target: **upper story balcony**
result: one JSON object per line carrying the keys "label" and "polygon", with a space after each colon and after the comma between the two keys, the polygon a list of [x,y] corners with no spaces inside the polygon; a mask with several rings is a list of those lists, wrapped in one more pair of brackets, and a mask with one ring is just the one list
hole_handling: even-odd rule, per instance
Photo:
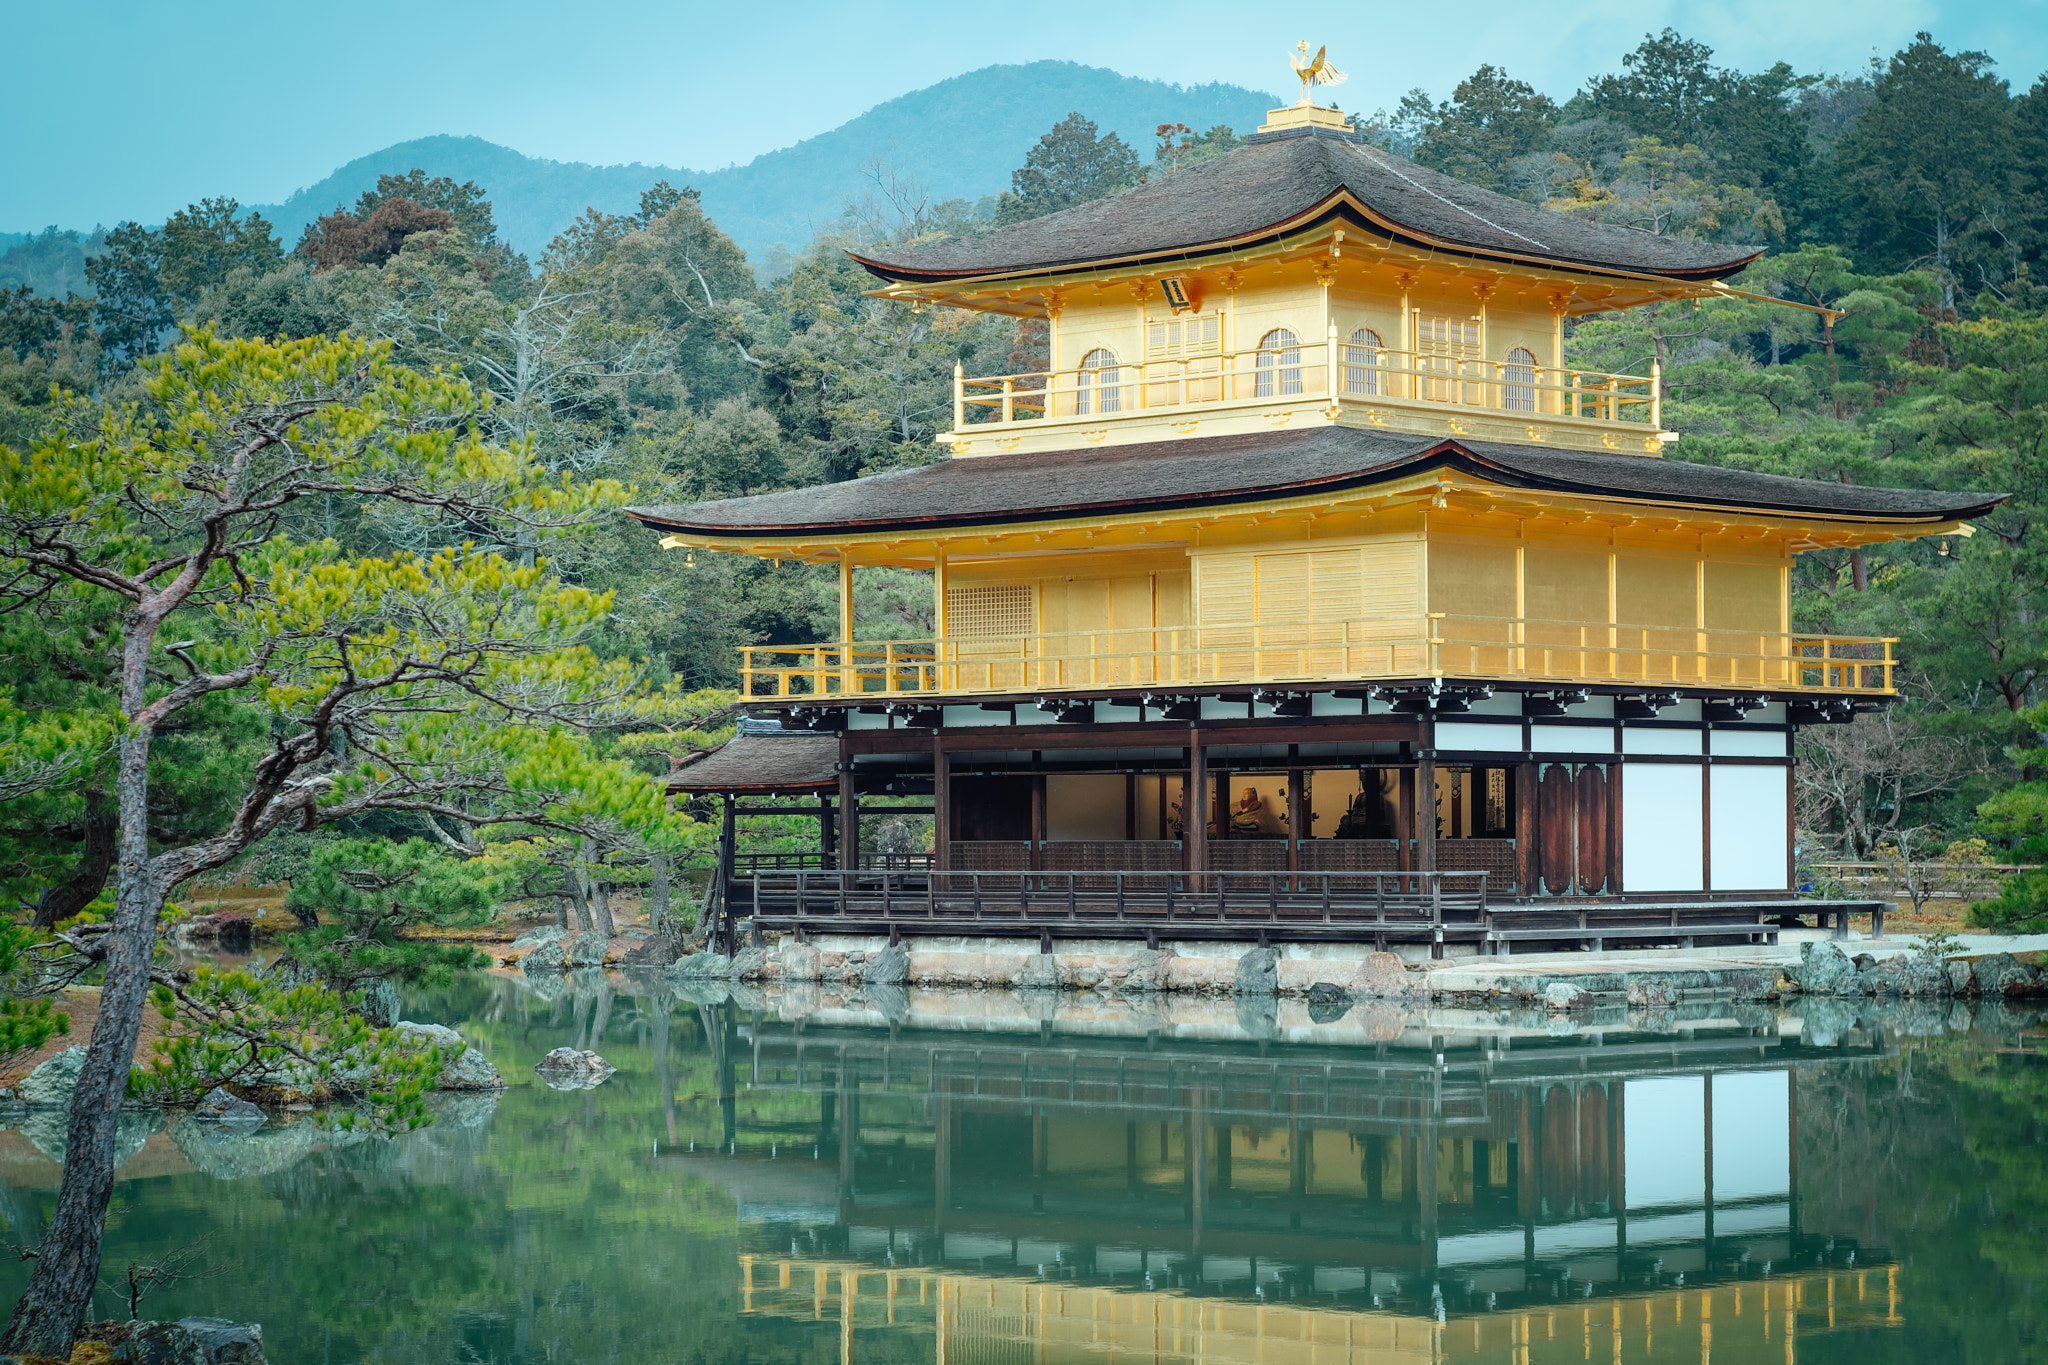
{"label": "upper story balcony", "polygon": [[747,697],[963,697],[1156,689],[1353,684],[1433,679],[1611,685],[1877,696],[1893,692],[1893,638],[1742,632],[1434,612],[1348,621],[1276,622],[912,640],[742,647],[741,692]]}
{"label": "upper story balcony", "polygon": [[953,432],[939,437],[961,455],[1007,453],[1028,444],[1152,440],[1326,422],[1423,434],[1548,444],[1568,448],[1656,454],[1677,435],[1662,431],[1661,383],[1655,364],[1645,377],[1542,365],[1531,349],[1511,348],[1500,361],[1454,352],[1391,349],[1367,328],[1343,338],[1334,326],[1323,339],[1304,341],[1287,329],[1273,329],[1251,350],[1201,352],[1126,362],[1108,348],[1093,348],[1074,369],[975,377],[956,366]]}

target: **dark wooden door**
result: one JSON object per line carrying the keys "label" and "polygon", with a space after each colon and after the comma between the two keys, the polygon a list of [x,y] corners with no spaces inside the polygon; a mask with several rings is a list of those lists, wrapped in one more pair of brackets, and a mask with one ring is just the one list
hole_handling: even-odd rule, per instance
{"label": "dark wooden door", "polygon": [[1611,790],[1604,765],[1555,763],[1544,765],[1538,783],[1537,832],[1542,890],[1550,895],[1597,894],[1606,889],[1608,880]]}
{"label": "dark wooden door", "polygon": [[1552,895],[1568,895],[1572,890],[1575,870],[1576,806],[1574,783],[1569,764],[1546,765],[1540,779],[1537,818],[1543,890]]}

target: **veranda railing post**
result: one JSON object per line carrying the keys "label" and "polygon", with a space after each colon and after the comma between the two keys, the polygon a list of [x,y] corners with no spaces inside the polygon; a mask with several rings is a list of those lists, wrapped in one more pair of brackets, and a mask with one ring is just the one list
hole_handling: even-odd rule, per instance
{"label": "veranda railing post", "polygon": [[965,424],[964,364],[956,361],[953,379],[953,431],[960,432]]}

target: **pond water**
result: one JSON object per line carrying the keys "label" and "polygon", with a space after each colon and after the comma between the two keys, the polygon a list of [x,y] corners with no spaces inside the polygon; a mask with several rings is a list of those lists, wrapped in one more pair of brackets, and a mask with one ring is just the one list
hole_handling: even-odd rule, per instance
{"label": "pond water", "polygon": [[[1334,1019],[1299,1006],[932,992],[684,998],[664,983],[587,972],[550,988],[484,974],[407,999],[409,1017],[459,1026],[512,1082],[499,1098],[448,1097],[436,1127],[394,1139],[352,1139],[301,1121],[223,1144],[178,1119],[138,1119],[109,1220],[107,1275],[201,1237],[225,1276],[163,1290],[145,1315],[204,1313],[261,1321],[277,1365],[353,1362],[1050,1362],[1113,1358],[1316,1365],[1396,1361],[2019,1361],[2048,1353],[2048,1097],[2039,1016],[2000,1008],[1707,1007],[1556,1022],[1539,1014],[1356,1007]],[[34,1241],[57,1187],[51,1134],[32,1125],[0,1135],[0,1207],[14,1241]],[[559,1091],[537,1082],[533,1062],[561,1044],[598,1049],[619,1071],[596,1089]],[[8,1262],[0,1288],[12,1300],[26,1271]]]}

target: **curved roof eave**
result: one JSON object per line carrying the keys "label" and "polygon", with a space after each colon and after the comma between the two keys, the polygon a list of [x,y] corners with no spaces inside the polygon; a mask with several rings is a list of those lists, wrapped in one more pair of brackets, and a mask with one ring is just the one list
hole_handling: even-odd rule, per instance
{"label": "curved roof eave", "polygon": [[1256,229],[1215,240],[1120,256],[1084,257],[1033,262],[995,271],[968,269],[920,270],[847,251],[846,256],[881,280],[903,283],[937,283],[1000,282],[1021,277],[1169,261],[1256,246],[1316,226],[1346,206],[1402,244],[1473,259],[1574,270],[1632,280],[1701,283],[1728,278],[1764,254],[1765,247],[1726,263],[1708,267],[1657,270],[1622,266],[1556,254],[1522,253],[1458,242],[1411,227],[1378,210],[1346,187],[1339,188],[1306,210]]}
{"label": "curved roof eave", "polygon": [[1448,469],[1506,487],[1530,492],[1596,497],[1613,501],[1873,525],[1937,525],[1978,516],[2005,501],[2007,495],[1979,494],[1982,501],[1938,508],[1888,511],[1819,508],[1790,502],[1662,493],[1544,475],[1490,458],[1453,439],[1446,439],[1392,463],[1323,476],[1190,493],[962,513],[779,523],[723,524],[689,520],[672,514],[686,509],[632,508],[627,513],[652,528],[723,540],[752,539],[795,540],[837,534],[925,534],[978,527],[1063,520],[1077,517],[1150,514],[1261,502],[1318,492],[1341,493]]}

